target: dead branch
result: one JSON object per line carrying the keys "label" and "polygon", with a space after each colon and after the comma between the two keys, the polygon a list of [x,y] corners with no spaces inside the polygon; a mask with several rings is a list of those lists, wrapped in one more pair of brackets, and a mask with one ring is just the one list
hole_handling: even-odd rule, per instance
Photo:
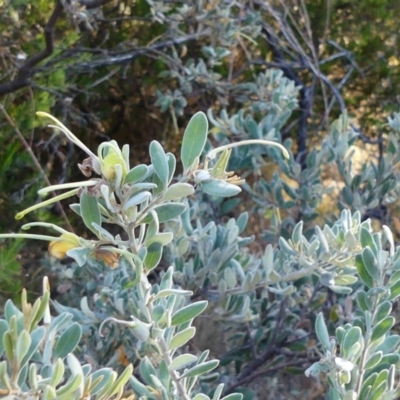
{"label": "dead branch", "polygon": [[[57,0],[53,11],[44,29],[44,35],[46,47],[41,51],[28,58],[24,64],[20,67],[18,73],[12,81],[0,85],[0,95],[5,95],[16,91],[25,87],[30,86],[30,80],[39,70],[35,67],[53,53],[54,49],[54,28],[64,9],[63,4],[61,0]],[[109,2],[112,0],[80,0],[79,3],[89,9],[96,8]]]}

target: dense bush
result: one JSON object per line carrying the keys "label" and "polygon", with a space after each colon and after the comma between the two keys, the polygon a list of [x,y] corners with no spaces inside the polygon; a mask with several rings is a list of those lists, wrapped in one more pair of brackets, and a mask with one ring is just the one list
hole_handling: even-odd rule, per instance
{"label": "dense bush", "polygon": [[[28,222],[21,228],[38,232],[0,235],[19,239],[1,243],[0,288],[18,291],[21,285],[7,270],[18,271],[16,255],[27,237],[49,241],[50,260],[33,246],[24,251],[38,253],[38,264],[52,276],[53,301],[45,283],[42,297],[31,307],[23,291],[20,310],[9,300],[0,323],[0,398],[59,398],[228,399],[328,398],[333,399],[398,399],[399,340],[395,305],[399,293],[399,252],[394,243],[400,231],[396,217],[398,190],[396,166],[399,162],[400,116],[394,113],[387,123],[375,122],[358,129],[352,124],[374,114],[359,115],[360,77],[349,79],[358,66],[342,42],[328,41],[320,23],[320,7],[311,5],[291,9],[285,2],[237,2],[215,1],[177,3],[158,1],[119,2],[119,6],[82,0],[65,10],[77,29],[66,28],[59,12],[54,53],[35,66],[27,91],[12,92],[0,110],[8,118],[2,135],[16,132],[26,139],[40,123],[31,110],[54,111],[65,125],[54,119],[52,128],[34,130],[42,135],[33,148],[44,169],[32,175],[28,153],[18,158],[18,146],[13,138],[0,152],[0,192],[4,230],[14,230],[10,219],[15,209],[37,200],[36,188],[46,186],[45,173],[58,185],[40,190],[39,197],[64,188],[69,191],[17,214],[17,220],[33,210],[40,222]],[[42,37],[20,13],[41,14],[35,23],[44,26],[54,10],[49,3],[21,1],[3,6],[10,26],[18,21],[20,29],[7,37],[16,41],[11,53],[16,57],[24,46],[29,55],[35,52]],[[357,55],[377,51],[368,23],[363,20],[360,45],[351,40],[349,46]],[[57,201],[74,198],[80,199],[66,211],[76,233],[51,208]],[[366,109],[376,103],[378,90],[365,87]],[[78,183],[73,167],[78,154],[80,170],[89,179]],[[381,16],[390,2],[376,1],[373,9]],[[335,4],[336,19],[351,6]],[[358,12],[369,13],[372,2],[363,1]],[[340,36],[344,25],[333,25],[330,34]],[[126,136],[133,146],[117,146]],[[0,69],[11,65],[8,52]],[[74,126],[79,133],[75,136],[63,125]],[[46,229],[54,230],[59,236],[43,234]],[[387,66],[379,64],[379,78]],[[142,149],[152,139],[148,153]],[[93,153],[99,139],[106,139]],[[75,155],[72,143],[81,148]],[[354,23],[345,27],[354,33]],[[309,30],[307,14],[315,36]]]}
{"label": "dense bush", "polygon": [[[344,188],[338,196],[339,205],[351,205],[356,198],[358,211],[354,212],[344,209],[336,222],[313,228],[314,233],[302,234],[306,223],[302,220],[292,226],[290,237],[278,236],[278,249],[268,244],[262,256],[252,253],[248,247],[254,238],[241,236],[248,222],[248,211],[224,223],[215,223],[219,208],[230,207],[222,199],[239,194],[245,181],[235,175],[235,163],[255,176],[268,155],[281,167],[269,184],[261,177],[248,191],[264,210],[272,205],[272,194],[285,207],[307,216],[317,204],[307,192],[283,183],[286,175],[292,179],[302,177],[301,167],[294,159],[287,141],[285,147],[265,139],[272,128],[262,132],[268,121],[255,122],[250,112],[239,115],[232,121],[227,117],[215,121],[221,131],[217,135],[223,144],[214,148],[207,142],[208,124],[204,113],[197,113],[186,128],[181,151],[182,173],[175,178],[176,159],[154,140],[149,146],[151,163],[130,167],[129,147],[119,148],[115,140],[101,144],[96,155],[57,120],[44,113],[55,122],[54,129],[59,130],[89,155],[78,167],[89,180],[40,189],[39,194],[44,195],[53,190],[73,189],[16,214],[17,220],[37,209],[78,194],[80,203],[70,205],[96,239],[80,237],[53,224],[38,222],[25,224],[22,229],[41,227],[55,230],[60,236],[24,233],[0,235],[6,237],[48,240],[50,254],[58,260],[68,256],[76,260],[64,274],[73,280],[68,304],[53,303],[60,316],[51,319],[48,306],[49,290],[45,287],[43,299],[30,306],[23,295],[21,314],[10,302],[6,306],[2,329],[4,359],[0,376],[2,393],[10,398],[83,398],[89,394],[102,398],[121,398],[128,377],[134,393],[145,398],[219,399],[225,393],[225,399],[254,398],[255,392],[245,386],[263,373],[272,390],[274,376],[304,369],[307,376],[327,375],[329,399],[397,399],[396,369],[400,338],[393,329],[396,319],[389,314],[399,293],[398,255],[390,228],[374,232],[369,218],[362,222],[362,212],[396,195],[397,187],[392,167],[398,160],[397,137],[400,133],[399,115],[389,121],[393,129],[380,166],[365,163],[359,175],[352,173],[348,146],[355,138],[344,116],[334,123],[321,148],[307,155],[308,169],[304,171],[318,198],[327,190],[319,182],[322,164],[334,163],[343,177]],[[192,320],[207,309],[207,324],[199,324],[199,330],[208,331],[213,320],[224,344],[220,347],[221,367],[216,359],[207,360],[210,351],[189,351],[188,343],[197,333]],[[241,133],[241,141],[228,143],[224,123]],[[118,379],[107,367],[118,371],[125,362],[128,366]],[[164,251],[172,266],[159,269]],[[284,80],[279,87],[282,95],[292,86]],[[139,371],[131,377],[131,362],[139,365]],[[77,358],[91,362],[81,368]],[[44,327],[36,327],[43,316]],[[314,330],[320,343],[313,341]],[[274,95],[274,100],[279,102],[282,96]],[[272,119],[279,125],[282,117]],[[93,366],[99,370],[89,375]],[[64,359],[70,372],[65,372]]]}

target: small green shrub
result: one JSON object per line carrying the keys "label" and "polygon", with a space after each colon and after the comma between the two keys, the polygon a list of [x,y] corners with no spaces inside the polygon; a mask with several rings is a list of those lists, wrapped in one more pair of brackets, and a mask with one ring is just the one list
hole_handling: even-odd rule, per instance
{"label": "small green shrub", "polygon": [[[128,145],[120,149],[115,141],[102,143],[95,155],[59,121],[45,113],[38,114],[54,120],[53,128],[61,131],[90,156],[78,166],[88,180],[49,187],[38,191],[43,196],[53,190],[70,189],[65,193],[35,205],[17,214],[17,220],[37,209],[77,195],[80,203],[70,205],[90,232],[88,237],[81,237],[50,223],[34,222],[23,225],[23,230],[39,227],[55,230],[59,236],[24,233],[2,234],[0,238],[23,238],[49,241],[49,253],[58,260],[68,256],[74,260],[63,273],[72,286],[66,306],[54,301],[54,308],[60,315],[51,321],[48,310],[49,292],[45,287],[43,298],[30,307],[23,292],[22,313],[10,302],[6,305],[2,331],[5,360],[1,362],[0,387],[5,398],[82,398],[90,393],[98,398],[134,396],[144,399],[253,399],[256,393],[245,386],[262,366],[267,376],[283,370],[313,375],[326,374],[329,399],[395,399],[400,395],[397,374],[399,337],[394,328],[393,303],[400,294],[399,251],[395,249],[393,234],[387,226],[375,232],[369,219],[363,220],[362,214],[381,201],[396,196],[398,190],[393,166],[398,160],[397,141],[399,115],[388,121],[393,129],[379,167],[372,161],[361,168],[361,174],[354,175],[348,150],[356,138],[344,115],[334,123],[321,148],[310,153],[306,159],[307,169],[302,171],[290,150],[290,143],[271,142],[264,119],[257,124],[250,110],[248,115],[240,114],[229,123],[241,132],[240,141],[229,142],[225,123],[229,118],[216,119],[218,147],[213,148],[207,140],[208,122],[202,111],[193,116],[184,134],[180,157],[184,172],[175,178],[176,158],[155,141],[149,145],[151,164],[130,167]],[[357,206],[358,211],[343,209],[335,222],[333,211],[323,228],[312,226],[311,221],[292,221],[281,236],[282,220],[275,220],[277,248],[268,244],[260,257],[248,249],[255,237],[242,237],[249,220],[248,211],[224,222],[214,221],[222,208],[231,208],[224,199],[239,194],[242,186],[257,200],[261,210],[270,207],[272,200],[268,195],[262,203],[263,187],[281,206],[296,207],[304,216],[308,207],[316,211],[319,196],[327,191],[320,182],[323,163],[337,165],[345,185],[337,197],[339,208]],[[209,357],[210,351],[189,351],[189,345],[197,332],[193,320],[207,310],[207,320],[222,323],[221,363]],[[234,173],[235,162],[254,176],[264,161],[267,155],[280,167],[269,184],[261,178],[251,187]],[[285,175],[310,184],[315,189],[314,200],[308,205],[309,193],[300,187],[292,191],[278,179]],[[89,390],[104,371],[108,384],[96,393]],[[32,340],[32,335],[40,329],[45,338]],[[282,91],[295,89],[286,81],[280,86]],[[52,324],[62,320],[68,321],[50,331]],[[44,328],[36,328],[43,315]],[[87,361],[97,370],[90,376],[90,367]],[[163,260],[169,262],[170,267],[161,267]],[[316,329],[305,328],[304,320]],[[133,393],[124,385],[129,380]],[[320,343],[310,340],[315,334]],[[132,375],[131,362],[137,367]]]}

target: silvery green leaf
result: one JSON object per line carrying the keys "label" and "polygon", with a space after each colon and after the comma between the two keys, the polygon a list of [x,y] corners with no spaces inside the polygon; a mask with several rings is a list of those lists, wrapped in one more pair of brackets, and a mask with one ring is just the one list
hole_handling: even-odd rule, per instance
{"label": "silvery green leaf", "polygon": [[[145,242],[146,241],[150,238],[155,236],[159,231],[159,222],[158,215],[153,211],[155,210],[151,210],[149,214],[151,217],[150,221],[148,222],[149,226],[148,225],[145,238]],[[141,221],[143,223],[144,221],[145,220]]]}
{"label": "silvery green leaf", "polygon": [[82,218],[86,226],[93,232],[97,235],[97,231],[92,224],[94,222],[101,226],[102,219],[97,198],[86,193],[86,191],[83,191],[80,198],[80,210]]}
{"label": "silvery green leaf", "polygon": [[55,363],[53,373],[49,385],[55,387],[64,379],[64,375],[65,369],[64,364],[61,358],[58,358]]}
{"label": "silvery green leaf", "polygon": [[167,297],[173,295],[185,295],[189,296],[193,294],[193,292],[191,291],[179,289],[166,289],[158,292],[156,296],[155,295],[154,300],[156,300],[160,298]]}
{"label": "silvery green leaf", "polygon": [[322,313],[319,313],[316,319],[315,326],[316,334],[320,342],[324,345],[326,349],[330,349],[330,345],[329,334]]}
{"label": "silvery green leaf", "polygon": [[116,373],[110,368],[101,368],[93,373],[91,376],[92,380],[91,391],[90,390],[91,395],[95,395],[99,392],[104,390],[105,388],[109,388],[115,380],[115,377]]}
{"label": "silvery green leaf", "polygon": [[196,396],[194,396],[192,400],[210,400],[210,398],[204,394],[202,393],[197,393]]}
{"label": "silvery green leaf", "polygon": [[123,204],[123,209],[126,210],[131,207],[137,206],[138,205],[144,202],[146,202],[152,198],[152,194],[150,192],[146,191],[145,191],[137,194],[132,197]]}
{"label": "silvery green leaf", "polygon": [[140,373],[142,377],[147,384],[151,385],[152,383],[151,375],[157,376],[158,375],[156,370],[147,356],[145,356],[140,363]]}
{"label": "silvery green leaf", "polygon": [[69,205],[69,206],[77,215],[81,217],[80,204],[76,203],[72,204]]}
{"label": "silvery green leaf", "polygon": [[131,386],[134,390],[134,392],[138,394],[140,396],[147,396],[144,398],[147,398],[153,400],[153,397],[151,393],[147,388],[145,385],[144,385],[139,381],[133,375],[129,378]]}
{"label": "silvery green leaf", "polygon": [[[8,331],[9,327],[8,323],[5,320],[1,319],[0,320],[0,338],[2,338],[4,334],[4,333]],[[2,340],[0,340],[0,358],[3,354],[4,350],[4,345]]]}
{"label": "silvery green leaf", "polygon": [[395,248],[393,235],[390,229],[390,228],[385,225],[383,225],[383,230],[386,237],[388,241],[389,245],[389,252],[390,256],[393,256],[395,252]]}
{"label": "silvery green leaf", "polygon": [[376,366],[381,360],[383,355],[382,351],[377,351],[370,356],[365,365],[365,370],[370,369]]}
{"label": "silvery green leaf", "polygon": [[148,246],[147,249],[147,253],[143,263],[147,273],[154,269],[159,263],[161,259],[163,251],[163,247],[161,243],[155,242]]}
{"label": "silvery green leaf", "polygon": [[358,274],[360,278],[364,284],[371,288],[374,286],[374,282],[372,277],[369,273],[364,263],[363,258],[361,254],[357,254],[355,257],[355,263],[357,268]]}
{"label": "silvery green leaf", "polygon": [[210,397],[204,394],[200,393],[196,394],[194,398],[191,400],[210,400]]}
{"label": "silvery green leaf", "polygon": [[193,165],[197,158],[201,156],[203,150],[206,143],[208,131],[208,122],[206,117],[203,112],[197,112],[191,119],[184,133],[181,150],[181,158],[184,169],[184,173]]}
{"label": "silvery green leaf", "polygon": [[169,153],[166,154],[167,158],[168,168],[169,173],[168,180],[168,185],[169,185],[173,178],[175,172],[176,166],[176,159],[174,155],[175,154]]}
{"label": "silvery green leaf", "polygon": [[160,284],[160,290],[171,289],[172,287],[173,282],[172,278],[174,270],[175,269],[171,266],[170,266],[163,276]]}
{"label": "silvery green leaf", "polygon": [[369,230],[362,226],[360,234],[360,238],[361,244],[363,248],[368,247],[372,250],[375,255],[377,254],[377,248],[373,237]]}
{"label": "silvery green leaf", "polygon": [[160,223],[166,222],[173,219],[178,217],[179,216],[184,212],[186,208],[186,204],[176,203],[166,203],[156,207],[153,209],[157,214]]}
{"label": "silvery green leaf", "polygon": [[293,256],[297,255],[297,253],[282,236],[279,239],[279,245],[282,251],[288,255],[293,255]]}
{"label": "silvery green leaf", "polygon": [[293,230],[292,237],[292,241],[295,246],[298,246],[301,242],[302,238],[303,222],[303,221],[298,222]]}
{"label": "silvery green leaf", "polygon": [[54,400],[57,398],[57,394],[56,393],[55,388],[52,387],[48,385],[45,388],[41,397],[44,400]]}
{"label": "silvery green leaf", "polygon": [[142,181],[146,176],[148,173],[148,169],[147,165],[141,164],[140,164],[131,169],[125,177],[124,182],[124,184],[131,184]]}
{"label": "silvery green leaf", "polygon": [[269,291],[276,294],[288,296],[296,292],[296,288],[292,285],[289,285],[284,288],[270,287],[268,287],[268,291]]}
{"label": "silvery green leaf", "polygon": [[204,311],[208,305],[208,301],[200,301],[188,305],[175,312],[172,316],[171,326],[174,326],[183,324],[193,319]]}
{"label": "silvery green leaf", "polygon": [[374,253],[371,249],[370,247],[365,247],[362,252],[362,257],[364,265],[370,276],[377,281],[379,280],[380,275],[377,264],[377,260]]}
{"label": "silvery green leaf", "polygon": [[388,316],[391,313],[392,309],[392,303],[389,301],[385,301],[380,304],[379,305],[377,310],[376,311],[374,321],[375,325],[377,323]]}
{"label": "silvery green leaf", "polygon": [[352,292],[352,288],[346,286],[336,285],[331,285],[330,284],[329,289],[335,293],[340,294],[351,294]]}
{"label": "silvery green leaf", "polygon": [[248,212],[244,212],[240,214],[236,221],[236,224],[239,229],[238,235],[239,234],[241,234],[243,232],[247,225],[249,219],[249,215]]}
{"label": "silvery green leaf", "polygon": [[196,361],[197,357],[191,354],[186,353],[179,356],[174,359],[171,363],[168,368],[170,370],[178,370]]}
{"label": "silvery green leaf", "polygon": [[83,375],[80,373],[73,373],[73,375],[69,377],[68,381],[66,383],[56,390],[57,398],[64,395],[69,394],[73,392],[80,387],[83,383]]}
{"label": "silvery green leaf", "polygon": [[21,363],[21,367],[22,367],[30,360],[33,355],[37,350],[42,343],[42,342],[45,337],[47,330],[44,326],[41,326],[37,328],[30,334],[31,341],[29,349],[25,356],[22,360]]}
{"label": "silvery green leaf", "polygon": [[84,247],[78,247],[67,251],[67,256],[72,258],[75,260],[79,267],[81,267],[85,265],[89,256],[91,252],[91,249]]}
{"label": "silvery green leaf", "polygon": [[262,257],[262,262],[266,275],[267,279],[268,279],[270,274],[273,269],[274,263],[274,253],[273,248],[271,244],[268,244],[264,252],[263,259]]}
{"label": "silvery green leaf", "polygon": [[164,189],[168,186],[169,176],[169,170],[167,157],[161,145],[156,141],[152,141],[149,148],[149,152],[152,164],[159,179]]}
{"label": "silvery green leaf", "polygon": [[351,285],[357,282],[358,280],[359,279],[355,276],[351,275],[344,275],[346,274],[340,275],[340,274],[335,277],[335,285],[341,285],[346,286]]}
{"label": "silvery green leaf", "polygon": [[313,240],[310,244],[309,248],[307,250],[307,256],[309,257],[313,257],[315,252],[316,252],[320,245],[320,241],[317,239],[313,239]]}
{"label": "silvery green leaf", "polygon": [[214,392],[212,400],[220,400],[220,396],[221,396],[223,391],[224,385],[222,382],[221,384],[219,384]]}
{"label": "silvery green leaf", "polygon": [[3,334],[3,338],[2,339],[3,345],[8,361],[12,363],[14,360],[14,352],[12,336],[11,337],[10,331],[8,331]]}
{"label": "silvery green leaf", "polygon": [[22,364],[21,363],[28,352],[31,344],[31,338],[28,332],[24,329],[19,333],[16,344],[15,353],[16,357],[16,361],[18,364]]}
{"label": "silvery green leaf", "polygon": [[127,382],[132,374],[133,370],[132,364],[128,365],[109,389],[103,396],[105,397],[103,398],[111,399],[116,393],[120,392]]}
{"label": "silvery green leaf", "polygon": [[390,295],[389,300],[393,301],[394,300],[400,295],[400,280],[399,280],[396,282],[391,286],[390,287]]}
{"label": "silvery green leaf", "polygon": [[239,393],[234,393],[230,394],[222,398],[221,400],[242,400],[243,398],[243,394]]}
{"label": "silvery green leaf", "polygon": [[164,193],[163,197],[163,201],[168,201],[182,199],[187,197],[193,194],[195,190],[193,186],[187,183],[176,183],[168,187],[168,188]]}
{"label": "silvery green leaf", "polygon": [[195,335],[196,329],[195,327],[190,327],[180,332],[179,332],[172,337],[168,347],[169,351],[180,347],[187,343]]}
{"label": "silvery green leaf", "polygon": [[228,285],[226,283],[223,279],[220,279],[218,283],[218,291],[220,295],[223,295],[226,291],[228,289]]}
{"label": "silvery green leaf", "polygon": [[347,247],[351,250],[355,248],[358,244],[358,241],[354,234],[351,230],[349,230],[345,233],[344,238],[344,240]]}
{"label": "silvery green leaf", "polygon": [[29,367],[28,380],[30,388],[35,390],[38,386],[37,383],[37,370],[36,365],[35,363],[31,363]]}
{"label": "silvery green leaf", "polygon": [[82,327],[77,323],[75,322],[67,328],[61,335],[58,339],[54,348],[54,358],[65,358],[68,354],[73,352],[78,344],[81,338],[82,334]]}
{"label": "silvery green leaf", "polygon": [[362,387],[360,393],[360,398],[364,399],[365,398],[370,398],[369,394],[370,394],[372,387],[375,382],[378,375],[375,371],[374,373],[370,374],[363,382]]}
{"label": "silvery green leaf", "polygon": [[225,281],[228,289],[231,289],[237,286],[237,281],[236,274],[232,268],[227,267],[224,271],[224,277],[223,281]]}
{"label": "silvery green leaf", "polygon": [[329,253],[329,245],[327,240],[323,232],[318,225],[315,227],[315,231],[317,235],[321,245],[326,253]]}
{"label": "silvery green leaf", "polygon": [[96,316],[90,308],[89,308],[87,296],[83,296],[80,302],[80,307],[83,313],[87,316],[94,321],[97,321],[97,317]]}
{"label": "silvery green leaf", "polygon": [[165,246],[171,242],[173,238],[173,233],[171,232],[163,232],[155,235],[151,238],[148,239],[145,244],[147,247],[151,245],[151,244],[155,242],[159,243],[163,246]]}
{"label": "silvery green leaf", "polygon": [[181,378],[192,377],[205,374],[211,371],[216,368],[219,364],[219,360],[211,360],[195,366],[184,372],[184,373],[181,377]]}
{"label": "silvery green leaf", "polygon": [[369,310],[369,304],[366,299],[366,292],[362,290],[358,290],[356,294],[357,298],[356,296],[357,303],[360,308],[363,311],[365,311]]}
{"label": "silvery green leaf", "polygon": [[389,332],[390,330],[393,326],[395,322],[395,321],[394,317],[390,316],[388,316],[373,327],[371,338],[371,342],[373,342],[376,340],[378,340]]}
{"label": "silvery green leaf", "polygon": [[341,348],[341,354],[345,359],[349,359],[351,356],[350,352],[351,354],[352,347],[356,344],[362,344],[361,349],[362,351],[363,345],[363,338],[361,329],[357,326],[354,326],[347,330],[343,339],[342,345]]}
{"label": "silvery green leaf", "polygon": [[201,190],[204,192],[213,196],[222,197],[229,197],[234,196],[241,192],[241,188],[238,186],[219,179],[212,179],[208,181],[201,184]]}

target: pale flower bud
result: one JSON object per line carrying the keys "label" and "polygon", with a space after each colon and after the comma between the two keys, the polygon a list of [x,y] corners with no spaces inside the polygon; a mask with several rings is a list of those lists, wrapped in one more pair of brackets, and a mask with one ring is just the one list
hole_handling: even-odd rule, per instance
{"label": "pale flower bud", "polygon": [[65,233],[60,236],[61,240],[55,241],[49,243],[49,248],[48,248],[50,255],[58,259],[62,259],[66,257],[67,252],[72,249],[80,246],[79,237],[71,233]]}

